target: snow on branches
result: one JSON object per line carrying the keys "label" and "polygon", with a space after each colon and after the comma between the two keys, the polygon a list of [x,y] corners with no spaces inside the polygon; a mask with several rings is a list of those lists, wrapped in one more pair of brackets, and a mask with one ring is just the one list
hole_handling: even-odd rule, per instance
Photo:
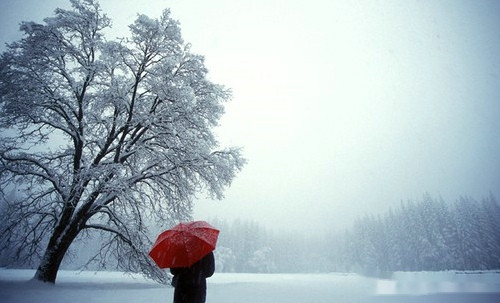
{"label": "snow on branches", "polygon": [[[157,20],[140,14],[130,28],[130,37],[113,41],[106,40],[102,31],[110,26],[110,20],[101,11],[96,0],[73,0],[73,10],[56,10],[54,17],[45,19],[45,25],[27,21],[20,26],[26,37],[9,45],[0,60],[0,125],[2,136],[0,147],[0,178],[2,191],[9,191],[16,182],[21,189],[16,220],[12,221],[12,227],[38,221],[37,228],[47,228],[46,250],[41,261],[57,269],[69,245],[81,231],[91,228],[109,232],[114,240],[135,251],[145,251],[150,242],[145,231],[150,220],[167,221],[189,217],[193,195],[203,189],[215,197],[222,198],[223,192],[245,163],[238,148],[220,149],[212,130],[223,113],[223,104],[231,97],[227,89],[209,81],[202,57],[191,53],[189,47],[182,40],[178,22],[172,19],[167,9]],[[47,274],[46,266],[41,266],[36,278],[54,282],[55,274]],[[13,239],[15,233],[2,234],[2,238],[9,238],[9,243],[19,243],[21,238]],[[140,264],[141,270],[145,270],[145,261],[126,264]]]}

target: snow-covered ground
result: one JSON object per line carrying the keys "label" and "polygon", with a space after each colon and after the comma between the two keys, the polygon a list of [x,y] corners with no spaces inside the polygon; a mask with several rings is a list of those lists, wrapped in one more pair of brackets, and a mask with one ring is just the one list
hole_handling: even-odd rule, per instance
{"label": "snow-covered ground", "polygon": [[[207,303],[213,302],[222,303],[229,302],[248,303],[339,302],[353,303],[358,302],[366,303],[375,302],[405,302],[500,302],[500,273],[489,272],[483,273],[466,273],[444,272],[436,273],[425,272],[421,273],[395,273],[392,279],[378,279],[352,274],[229,274],[218,273],[208,280]],[[90,272],[60,271],[56,286],[30,281],[34,271],[27,270],[0,269],[0,302],[4,303],[17,302],[31,302],[35,303],[58,302],[84,303],[93,302],[113,303],[140,302],[172,302],[173,288],[163,286],[137,275],[127,275],[116,272]]]}

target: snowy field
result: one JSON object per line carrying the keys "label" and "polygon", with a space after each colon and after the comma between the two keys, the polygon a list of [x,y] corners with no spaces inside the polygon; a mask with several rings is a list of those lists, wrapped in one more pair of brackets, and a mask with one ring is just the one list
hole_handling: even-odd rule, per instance
{"label": "snowy field", "polygon": [[[227,303],[232,302],[244,303],[315,302],[344,302],[348,303],[359,302],[455,302],[500,302],[500,273],[489,272],[483,273],[459,273],[451,272],[425,273],[395,273],[391,279],[376,279],[352,274],[216,274],[208,280],[207,302]],[[0,269],[0,303],[18,302],[49,303],[65,302],[78,303],[100,302],[107,303],[172,302],[173,288],[163,286],[136,275],[126,275],[116,272],[88,272],[60,271],[56,286],[30,281],[34,272],[30,270],[22,270]]]}

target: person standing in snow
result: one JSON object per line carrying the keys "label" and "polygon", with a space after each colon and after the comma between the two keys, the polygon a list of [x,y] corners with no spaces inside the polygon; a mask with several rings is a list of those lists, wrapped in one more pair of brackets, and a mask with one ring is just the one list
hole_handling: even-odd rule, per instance
{"label": "person standing in snow", "polygon": [[211,252],[189,267],[175,268],[171,268],[170,271],[174,276],[171,285],[175,287],[174,296],[174,303],[205,303],[206,297],[206,278],[207,278],[213,275],[215,269],[214,254]]}

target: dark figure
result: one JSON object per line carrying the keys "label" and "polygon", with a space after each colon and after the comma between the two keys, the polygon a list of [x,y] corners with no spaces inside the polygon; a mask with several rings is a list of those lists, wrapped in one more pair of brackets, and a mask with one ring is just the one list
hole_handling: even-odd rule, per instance
{"label": "dark figure", "polygon": [[171,284],[175,287],[174,298],[174,303],[204,303],[206,298],[206,278],[212,276],[215,268],[214,261],[214,256],[212,252],[210,253],[195,263],[191,267],[175,268],[171,268],[170,271],[174,276]]}

